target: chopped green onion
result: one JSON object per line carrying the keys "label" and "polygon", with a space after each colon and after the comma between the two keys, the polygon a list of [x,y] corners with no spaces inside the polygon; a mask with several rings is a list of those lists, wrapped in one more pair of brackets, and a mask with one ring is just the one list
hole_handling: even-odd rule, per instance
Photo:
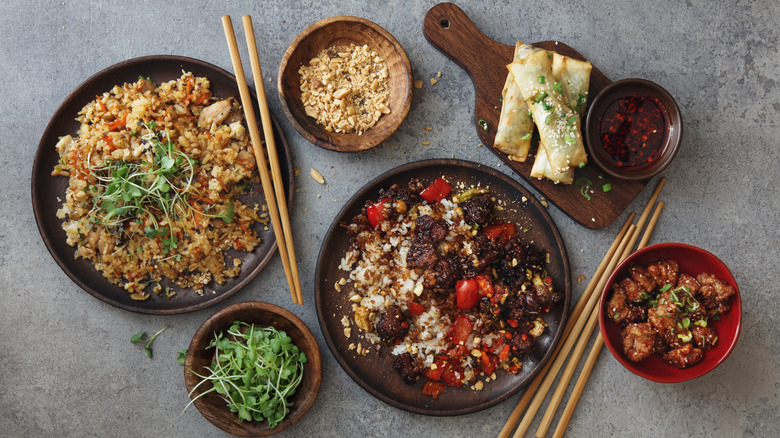
{"label": "chopped green onion", "polygon": [[548,59],[552,59],[553,58],[552,54],[551,54],[548,52],[546,52],[546,54]]}
{"label": "chopped green onion", "polygon": [[588,193],[588,191],[592,185],[592,182],[588,178],[584,177],[578,177],[574,184],[576,188],[582,185],[580,188],[580,194],[588,200],[592,199],[591,198]]}
{"label": "chopped green onion", "polygon": [[487,122],[483,119],[478,120],[478,124],[484,131],[488,131],[488,126]]}
{"label": "chopped green onion", "polygon": [[567,122],[567,125],[571,126],[572,125],[576,122],[576,116],[573,116],[569,118]]}
{"label": "chopped green onion", "polygon": [[553,87],[553,90],[559,93],[561,92],[561,90],[562,82],[559,81],[555,83]]}
{"label": "chopped green onion", "polygon": [[529,110],[527,113],[528,117],[532,117],[532,112]]}
{"label": "chopped green onion", "polygon": [[686,317],[681,320],[681,321],[683,328],[684,328],[686,329],[690,327],[691,322],[689,318]]}
{"label": "chopped green onion", "polygon": [[541,83],[544,84],[545,82],[545,76],[539,76],[538,80],[540,84]]}
{"label": "chopped green onion", "polygon": [[587,163],[583,161],[584,162],[580,162],[578,165],[579,168],[584,168],[586,164]]}
{"label": "chopped green onion", "polygon": [[541,92],[543,93],[539,93],[534,100],[534,102],[538,103],[545,99],[548,96],[546,92]]}
{"label": "chopped green onion", "polygon": [[611,184],[610,183],[606,183],[602,185],[602,191],[606,193],[612,190]]}
{"label": "chopped green onion", "polygon": [[500,96],[499,98],[499,102],[503,102],[503,96]]}
{"label": "chopped green onion", "polygon": [[671,284],[667,284],[661,288],[660,291],[660,292],[664,292],[670,289],[672,285]]}
{"label": "chopped green onion", "polygon": [[532,137],[532,133],[527,133],[520,139],[523,140],[530,140]]}
{"label": "chopped green onion", "polygon": [[544,110],[548,110],[552,109],[552,105],[551,105],[546,102],[542,102],[542,106]]}
{"label": "chopped green onion", "polygon": [[554,115],[552,114],[548,114],[548,115],[545,119],[545,125],[549,125],[550,124],[552,119]]}
{"label": "chopped green onion", "polygon": [[707,322],[705,319],[701,319],[697,321],[694,324],[701,327],[707,327]]}

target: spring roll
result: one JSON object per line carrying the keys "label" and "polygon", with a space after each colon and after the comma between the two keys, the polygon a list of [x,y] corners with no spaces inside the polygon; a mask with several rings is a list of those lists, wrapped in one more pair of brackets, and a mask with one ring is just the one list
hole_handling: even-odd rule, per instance
{"label": "spring roll", "polygon": [[[494,143],[495,148],[508,155],[511,160],[522,162],[526,160],[529,151],[534,125],[533,121],[528,114],[528,107],[510,72],[508,74],[502,94],[503,103]],[[515,61],[523,58],[540,49],[522,43],[518,41],[515,48],[514,57]]]}
{"label": "spring roll", "polygon": [[[572,109],[582,117],[585,110],[589,85],[590,74],[592,66],[589,62],[577,60],[554,52],[553,57],[552,70],[555,81],[562,83],[562,95],[565,105]],[[539,148],[530,175],[536,178],[547,178],[557,183],[571,184],[573,180],[574,169],[569,169],[568,171],[553,175],[545,149]]]}
{"label": "spring roll", "polygon": [[546,151],[541,144],[538,149],[532,169],[529,175],[534,178],[547,178],[555,183],[572,184],[574,177],[574,169],[572,168],[564,172],[553,174]]}
{"label": "spring roll", "polygon": [[552,66],[552,73],[556,80],[562,82],[562,95],[564,99],[564,103],[576,112],[580,117],[584,116],[587,101],[590,75],[592,68],[592,63],[585,61],[580,61],[554,52]]}
{"label": "spring roll", "polygon": [[547,153],[553,175],[565,172],[571,168],[579,166],[587,160],[581,133],[581,120],[579,115],[565,104],[561,94],[562,86],[555,83],[552,71],[552,53],[544,51],[538,51],[509,65],[510,71],[533,116],[534,121],[539,131],[542,145]]}

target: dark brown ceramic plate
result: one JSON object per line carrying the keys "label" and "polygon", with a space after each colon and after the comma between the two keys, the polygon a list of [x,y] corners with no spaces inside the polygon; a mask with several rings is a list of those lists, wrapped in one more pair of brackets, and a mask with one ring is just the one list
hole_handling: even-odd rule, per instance
{"label": "dark brown ceramic plate", "polygon": [[[210,306],[230,296],[250,281],[267,264],[277,247],[273,231],[257,228],[263,242],[251,253],[237,252],[228,255],[242,259],[242,269],[240,275],[219,286],[208,284],[202,297],[191,291],[177,289],[177,294],[171,298],[155,295],[144,301],[134,301],[124,289],[108,282],[93,266],[90,261],[74,258],[74,248],[67,245],[65,234],[61,226],[62,221],[56,217],[56,212],[62,203],[68,183],[67,177],[55,177],[50,174],[60,158],[54,146],[61,135],[76,134],[79,124],[75,119],[79,110],[96,96],[109,90],[115,85],[136,81],[140,75],[149,77],[155,82],[169,81],[180,77],[183,70],[210,79],[212,95],[221,98],[239,95],[235,77],[223,69],[199,60],[180,56],[161,55],[137,58],[121,62],[103,70],[88,79],[67,97],[54,114],[42,135],[33,164],[31,186],[33,208],[39,231],[49,251],[57,263],[70,278],[83,289],[102,301],[123,309],[142,313],[157,314],[169,314],[189,312]],[[274,119],[274,135],[280,151],[279,156],[288,202],[291,209],[293,192],[292,161],[289,148],[278,123]],[[253,189],[253,200],[264,204],[264,197]]]}
{"label": "dark brown ceramic plate", "polygon": [[[316,273],[316,300],[318,315],[324,337],[337,361],[354,381],[377,398],[396,407],[415,413],[440,416],[467,414],[481,410],[502,402],[516,393],[535,375],[549,358],[564,329],[571,292],[571,280],[569,264],[563,240],[547,211],[526,189],[506,175],[484,165],[460,160],[429,160],[407,164],[381,175],[362,188],[342,209],[331,226],[321,248]],[[482,391],[473,391],[466,387],[460,388],[449,387],[436,399],[421,394],[424,378],[413,385],[406,385],[392,368],[392,360],[388,354],[379,354],[373,351],[365,356],[360,356],[348,346],[362,341],[355,327],[350,338],[344,336],[341,318],[351,310],[349,283],[338,293],[333,285],[348,273],[339,269],[339,264],[349,245],[349,237],[340,223],[349,221],[359,213],[367,200],[376,200],[380,190],[395,183],[404,186],[414,177],[427,184],[442,176],[457,184],[488,186],[495,198],[506,203],[498,214],[503,219],[517,224],[519,229],[530,228],[525,237],[537,247],[548,252],[550,257],[547,269],[555,288],[565,292],[564,302],[557,304],[544,318],[548,327],[531,352],[524,360],[522,369],[516,376],[497,370],[497,379],[486,384]]]}
{"label": "dark brown ceramic plate", "polygon": [[[307,357],[302,381],[289,401],[294,403],[290,411],[282,422],[274,428],[270,428],[267,422],[241,421],[235,413],[230,412],[224,400],[213,392],[198,399],[193,403],[206,419],[219,428],[234,435],[251,437],[266,436],[285,430],[304,416],[315,402],[321,385],[322,375],[322,363],[318,345],[312,333],[300,319],[288,310],[275,305],[259,302],[242,302],[230,306],[218,312],[203,323],[194,336],[189,347],[184,367],[185,382],[188,393],[202,380],[196,374],[209,375],[205,369],[214,359],[214,350],[207,348],[216,333],[228,330],[235,320],[262,327],[273,327],[280,331],[285,331],[292,341]],[[192,398],[197,397],[209,388],[205,383],[192,394]]]}

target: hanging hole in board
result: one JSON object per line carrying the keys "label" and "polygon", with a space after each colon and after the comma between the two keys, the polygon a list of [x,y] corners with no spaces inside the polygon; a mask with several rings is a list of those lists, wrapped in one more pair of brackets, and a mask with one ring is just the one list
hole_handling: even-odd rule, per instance
{"label": "hanging hole in board", "polygon": [[440,24],[443,29],[447,29],[450,27],[450,23],[448,19],[442,19],[440,22]]}

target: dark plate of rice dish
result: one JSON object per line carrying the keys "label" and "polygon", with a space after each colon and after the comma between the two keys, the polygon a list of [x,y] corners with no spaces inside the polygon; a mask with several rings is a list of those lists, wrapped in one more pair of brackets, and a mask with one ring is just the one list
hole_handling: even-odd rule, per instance
{"label": "dark plate of rice dish", "polygon": [[[202,309],[223,300],[243,287],[269,262],[277,243],[269,226],[265,203],[234,77],[225,70],[199,60],[176,56],[150,56],[123,61],[94,75],[77,88],[57,110],[45,130],[36,153],[32,177],[32,198],[37,224],[47,248],[65,273],[87,292],[108,303],[124,309],[144,313],[172,314]],[[292,168],[289,148],[275,121],[274,129],[289,208],[292,204]]]}
{"label": "dark plate of rice dish", "polygon": [[486,166],[461,160],[430,160],[408,164],[383,174],[362,188],[337,215],[322,246],[317,268],[316,299],[321,328],[332,353],[351,378],[377,398],[407,411],[429,415],[461,415],[494,406],[521,390],[548,360],[564,328],[571,289],[569,265],[563,241],[545,208],[519,183]]}

